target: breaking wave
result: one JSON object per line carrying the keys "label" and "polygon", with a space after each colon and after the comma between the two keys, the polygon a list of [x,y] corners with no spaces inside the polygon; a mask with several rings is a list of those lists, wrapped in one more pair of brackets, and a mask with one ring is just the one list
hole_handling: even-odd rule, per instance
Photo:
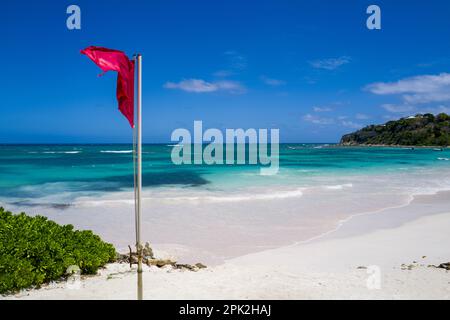
{"label": "breaking wave", "polygon": [[120,154],[127,153],[131,153],[134,151],[132,150],[102,150],[99,152],[104,153],[115,153]]}

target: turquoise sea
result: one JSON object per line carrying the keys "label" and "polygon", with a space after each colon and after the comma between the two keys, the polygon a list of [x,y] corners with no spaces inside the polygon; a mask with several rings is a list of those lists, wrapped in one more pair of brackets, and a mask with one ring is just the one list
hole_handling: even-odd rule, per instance
{"label": "turquoise sea", "polygon": [[[289,185],[306,186],[317,183],[322,177],[347,177],[356,175],[393,174],[407,170],[412,172],[429,169],[438,170],[450,170],[450,148],[439,151],[429,148],[417,148],[413,150],[408,148],[368,147],[340,147],[330,144],[281,144],[279,155],[280,170],[276,176],[260,176],[259,165],[174,165],[171,160],[172,145],[163,144],[143,145],[143,187],[147,189],[165,187],[200,188],[223,190],[233,189],[249,186],[272,185]],[[133,186],[132,145],[107,144],[103,145],[0,145],[0,201],[27,204],[39,203],[39,200],[51,195],[55,205],[68,205],[75,197],[128,190]]]}
{"label": "turquoise sea", "polygon": [[[450,149],[436,150],[428,148],[341,147],[331,144],[281,144],[279,155],[280,170],[277,175],[261,175],[259,165],[174,165],[170,159],[173,146],[164,144],[143,145],[143,171],[142,234],[144,240],[179,257],[190,257],[210,263],[252,252],[308,240],[335,229],[344,221],[354,215],[380,212],[386,209],[406,206],[418,195],[431,194],[450,189]],[[73,224],[76,228],[92,230],[125,252],[128,245],[134,243],[133,174],[132,145],[0,145],[0,205],[15,212],[24,211],[30,214],[42,214],[57,222]]]}

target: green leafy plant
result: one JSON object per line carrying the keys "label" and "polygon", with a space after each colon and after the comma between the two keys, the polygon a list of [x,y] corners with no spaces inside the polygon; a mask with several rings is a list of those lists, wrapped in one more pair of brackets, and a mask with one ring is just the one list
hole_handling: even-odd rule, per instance
{"label": "green leafy plant", "polygon": [[394,121],[390,121],[382,125],[370,125],[355,132],[343,136],[341,140],[341,144],[346,145],[397,145],[420,146],[450,146],[450,116],[444,113],[441,113],[436,116],[432,114],[418,114],[413,117],[404,118]]}
{"label": "green leafy plant", "polygon": [[44,283],[62,278],[70,265],[77,265],[80,269],[82,274],[95,274],[99,268],[110,262],[114,261],[116,257],[116,251],[112,244],[106,243],[91,231],[84,231],[74,230],[73,225],[60,225],[42,216],[36,216],[32,217],[22,213],[16,215],[0,207],[0,293],[8,293],[33,286],[38,286]]}

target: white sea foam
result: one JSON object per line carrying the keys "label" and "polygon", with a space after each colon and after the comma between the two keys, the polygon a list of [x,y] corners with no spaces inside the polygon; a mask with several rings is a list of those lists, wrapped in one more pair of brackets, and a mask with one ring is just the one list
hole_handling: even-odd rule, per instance
{"label": "white sea foam", "polygon": [[72,204],[77,207],[100,207],[105,206],[126,205],[133,205],[134,203],[134,199],[130,198],[131,199],[118,199],[92,200],[83,200],[83,198],[79,198],[81,199],[76,201]]}
{"label": "white sea foam", "polygon": [[[215,257],[226,257],[245,254],[263,247],[285,245],[319,238],[336,230],[356,215],[381,212],[387,208],[395,208],[408,205],[415,194],[432,194],[439,190],[450,189],[450,169],[434,168],[423,168],[419,170],[376,175],[324,175],[309,177],[292,174],[291,179],[263,181],[246,179],[246,185],[226,184],[221,181],[197,187],[176,186],[149,187],[143,188],[142,201],[142,239],[153,239],[153,242],[164,244],[183,244],[195,248],[195,254],[204,249]],[[74,181],[69,184],[54,183],[45,186],[37,185],[31,191],[51,195],[51,198],[30,200],[48,204],[44,209],[33,208],[27,209],[39,213],[43,212],[62,224],[74,224],[77,228],[94,230],[118,247],[126,246],[131,241],[133,230],[133,212],[134,197],[132,187],[115,192],[75,192],[72,190],[83,190],[83,182],[73,187]],[[58,194],[59,190],[68,190],[67,196]],[[237,180],[241,175],[231,176]]]}
{"label": "white sea foam", "polygon": [[352,188],[353,186],[353,184],[351,183],[346,183],[348,184],[333,185],[325,186],[326,189],[333,190],[341,190],[345,188]]}
{"label": "white sea foam", "polygon": [[41,153],[48,154],[77,154],[82,152],[80,151],[45,151]]}
{"label": "white sea foam", "polygon": [[132,150],[102,150],[99,152],[104,153],[115,153],[119,154],[126,153],[131,153],[134,151]]}
{"label": "white sea foam", "polygon": [[245,194],[240,195],[220,196],[202,196],[186,197],[172,198],[172,200],[180,200],[212,202],[238,202],[243,201],[264,200],[268,200],[283,199],[297,197],[301,197],[303,194],[302,189],[295,189],[297,190],[285,191],[281,191],[270,193]]}
{"label": "white sea foam", "polygon": [[[299,197],[303,196],[303,189],[298,189],[272,192],[270,193],[266,192],[262,193],[244,193],[237,195],[217,196],[210,193],[199,192],[189,196],[172,196],[162,193],[163,194],[154,193],[143,197],[142,201],[158,201],[174,203],[175,202],[190,202],[194,203],[198,202],[205,203],[227,203],[249,201],[259,201],[283,199]],[[113,199],[112,198],[96,199],[94,200],[90,197],[86,197],[80,198],[74,202],[74,206],[86,206],[88,207],[95,206],[93,207],[107,205],[111,206],[122,205],[134,205],[134,200],[132,194],[125,193],[120,196]],[[179,191],[174,191],[178,194]]]}
{"label": "white sea foam", "polygon": [[450,159],[448,158],[447,158],[440,157],[436,159],[444,161],[449,161]]}

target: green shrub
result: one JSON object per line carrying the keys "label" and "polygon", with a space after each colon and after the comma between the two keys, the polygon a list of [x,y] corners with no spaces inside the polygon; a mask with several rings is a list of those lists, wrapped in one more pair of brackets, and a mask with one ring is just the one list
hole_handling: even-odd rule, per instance
{"label": "green shrub", "polygon": [[413,118],[403,118],[396,121],[390,121],[383,125],[370,125],[355,132],[343,136],[341,140],[341,144],[351,145],[360,144],[404,145],[431,146],[446,146],[450,145],[450,116],[444,113],[435,116],[432,114],[417,115]]}
{"label": "green shrub", "polygon": [[38,286],[46,282],[59,279],[64,276],[67,268],[72,265],[77,265],[81,270],[81,274],[95,274],[98,268],[115,259],[116,254],[114,246],[104,242],[91,231],[82,231],[74,230],[72,225],[60,225],[42,216],[29,217],[24,213],[15,215],[0,207],[0,293],[8,293],[32,286]]}

